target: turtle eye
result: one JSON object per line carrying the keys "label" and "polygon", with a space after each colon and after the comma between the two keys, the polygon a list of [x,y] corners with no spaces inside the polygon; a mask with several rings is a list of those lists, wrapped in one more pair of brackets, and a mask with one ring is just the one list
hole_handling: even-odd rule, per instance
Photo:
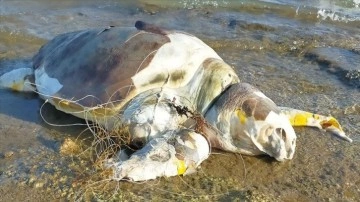
{"label": "turtle eye", "polygon": [[286,133],[284,129],[282,128],[277,128],[276,127],[275,132],[280,138],[281,136],[281,140],[282,138],[285,143],[286,141]]}

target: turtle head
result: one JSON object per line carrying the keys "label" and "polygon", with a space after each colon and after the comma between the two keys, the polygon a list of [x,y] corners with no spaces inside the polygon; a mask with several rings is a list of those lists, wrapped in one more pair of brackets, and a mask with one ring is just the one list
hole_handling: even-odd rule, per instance
{"label": "turtle head", "polygon": [[217,135],[218,143],[216,146],[226,150],[252,155],[267,154],[281,161],[288,159],[292,159],[295,151],[296,141],[296,135],[290,122],[280,111],[273,101],[249,84],[241,83],[233,85],[224,93],[220,97],[206,115],[206,119],[210,121],[219,131]]}
{"label": "turtle head", "polygon": [[[236,110],[231,118],[232,119],[230,133],[233,139],[235,145],[240,145],[244,144],[236,141],[237,140],[243,141],[244,137],[248,138],[248,142],[251,142],[253,145],[252,149],[265,153],[273,157],[279,161],[283,161],[288,159],[292,159],[295,151],[296,141],[296,136],[294,131],[290,123],[285,116],[280,114],[275,111],[270,111],[264,114],[264,117],[258,117],[255,115],[263,113],[261,110],[260,113],[256,107],[253,110],[254,114],[252,115],[245,114],[240,108]],[[256,104],[261,105],[265,104],[260,101]],[[253,102],[254,100],[249,101]]]}

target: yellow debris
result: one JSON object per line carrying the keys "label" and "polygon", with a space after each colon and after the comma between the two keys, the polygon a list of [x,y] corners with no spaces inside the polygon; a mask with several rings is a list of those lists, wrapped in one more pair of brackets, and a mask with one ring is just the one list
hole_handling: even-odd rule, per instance
{"label": "yellow debris", "polygon": [[314,114],[307,112],[300,112],[302,113],[297,113],[294,115],[289,118],[291,119],[289,119],[292,126],[307,126],[308,124],[308,120],[311,118],[315,118]]}
{"label": "yellow debris", "polygon": [[12,90],[17,91],[21,91],[23,88],[23,82],[19,82],[17,83],[13,83],[13,85],[11,87]]}
{"label": "yellow debris", "polygon": [[331,117],[330,116],[329,120],[325,120],[320,122],[320,126],[321,125],[323,129],[325,129],[332,126],[340,130],[341,132],[342,130],[342,129],[339,123],[335,118]]}
{"label": "yellow debris", "polygon": [[178,175],[181,175],[185,173],[187,169],[186,166],[185,161],[181,160],[178,160],[177,163],[177,169]]}
{"label": "yellow debris", "polygon": [[237,110],[236,113],[239,120],[241,124],[242,124],[246,123],[247,117],[244,111],[240,110]]}

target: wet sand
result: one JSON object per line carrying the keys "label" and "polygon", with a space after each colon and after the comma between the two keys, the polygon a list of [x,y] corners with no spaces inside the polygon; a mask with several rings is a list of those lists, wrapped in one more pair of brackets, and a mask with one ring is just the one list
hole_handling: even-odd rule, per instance
{"label": "wet sand", "polygon": [[[206,201],[210,200],[231,201],[355,201],[360,198],[360,122],[359,57],[360,37],[358,33],[360,26],[358,22],[344,23],[336,21],[323,21],[314,15],[306,15],[306,10],[294,17],[295,8],[280,6],[269,6],[265,9],[251,3],[244,6],[219,8],[207,7],[188,9],[174,8],[168,5],[148,4],[140,4],[136,7],[127,8],[110,1],[106,4],[95,3],[64,4],[60,6],[53,2],[45,5],[49,10],[31,15],[32,8],[18,13],[2,14],[0,19],[5,19],[6,32],[0,31],[0,50],[1,68],[8,64],[8,60],[21,61],[34,55],[41,45],[59,33],[87,28],[111,25],[126,26],[133,26],[135,20],[142,19],[167,27],[184,30],[196,35],[216,50],[222,58],[234,67],[242,80],[256,86],[279,105],[302,109],[336,117],[354,142],[350,143],[313,128],[295,128],[298,136],[296,153],[293,160],[279,163],[267,156],[251,157],[216,151],[202,165],[196,174],[180,177],[165,178],[139,183],[99,181],[100,177],[86,153],[81,151],[87,147],[76,148],[84,139],[91,140],[91,134],[81,132],[86,130],[86,126],[50,126],[46,121],[53,124],[84,124],[83,121],[58,111],[48,104],[43,106],[43,102],[36,95],[16,93],[0,89],[0,201],[51,201],[63,199],[72,200],[77,199],[87,201],[101,199],[134,200],[182,200]],[[20,4],[16,5],[8,3],[3,8],[23,9],[28,7]],[[37,22],[28,21],[23,18],[42,19]],[[73,150],[65,146],[74,144]],[[37,5],[42,1],[33,1]],[[282,14],[274,15],[280,10]]]}
{"label": "wet sand", "polygon": [[[17,200],[46,201],[58,199],[66,199],[96,200],[96,196],[101,199],[154,200],[175,200],[181,198],[181,200],[206,200],[235,201],[239,200],[262,201],[317,201],[321,200],[330,201],[336,200],[356,201],[360,194],[359,186],[360,180],[358,174],[360,172],[358,148],[358,142],[350,144],[328,134],[322,133],[314,129],[302,128],[296,130],[298,137],[296,153],[293,160],[285,162],[278,162],[267,156],[257,157],[250,157],[216,151],[201,166],[198,173],[182,177],[165,178],[141,183],[115,182],[96,182],[93,177],[96,173],[91,164],[83,159],[61,153],[61,148],[67,137],[75,141],[80,129],[66,128],[65,132],[58,129],[50,129],[45,126],[19,119],[6,115],[1,115],[1,136],[0,164],[1,184],[0,189],[1,201]],[[59,113],[57,119],[72,119],[68,115]]]}

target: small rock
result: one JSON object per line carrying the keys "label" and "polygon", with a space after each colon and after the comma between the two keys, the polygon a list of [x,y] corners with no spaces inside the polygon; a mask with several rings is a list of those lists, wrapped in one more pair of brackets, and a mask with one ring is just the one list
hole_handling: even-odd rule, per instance
{"label": "small rock", "polygon": [[44,182],[38,182],[36,183],[35,183],[34,187],[36,188],[40,188],[44,187]]}
{"label": "small rock", "polygon": [[344,113],[344,114],[348,115],[349,114],[360,114],[360,106],[359,104],[355,104],[351,106],[345,108]]}
{"label": "small rock", "polygon": [[36,181],[36,177],[35,176],[31,176],[29,179],[28,184],[32,184]]}
{"label": "small rock", "polygon": [[61,182],[66,182],[67,180],[67,176],[63,176],[65,177],[62,177],[58,180]]}
{"label": "small rock", "polygon": [[13,151],[9,151],[5,153],[4,156],[5,158],[9,158],[14,155],[14,152]]}

